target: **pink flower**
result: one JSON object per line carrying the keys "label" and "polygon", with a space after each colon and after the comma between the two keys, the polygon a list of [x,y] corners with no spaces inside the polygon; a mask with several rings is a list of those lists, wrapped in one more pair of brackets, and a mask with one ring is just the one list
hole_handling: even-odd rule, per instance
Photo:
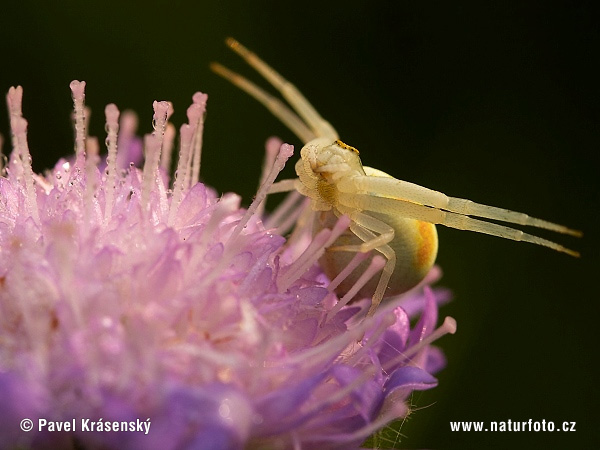
{"label": "pink flower", "polygon": [[[433,270],[423,285],[381,307],[373,317],[366,317],[369,299],[362,299],[342,307],[317,262],[323,251],[348,227],[348,220],[343,216],[334,227],[315,236],[297,220],[307,204],[296,192],[263,222],[262,201],[293,148],[272,139],[267,146],[269,164],[254,202],[247,210],[240,207],[240,198],[234,194],[219,195],[199,182],[203,122],[207,96],[197,92],[187,112],[188,122],[180,128],[180,150],[175,180],[171,183],[168,173],[175,132],[168,120],[173,108],[166,102],[154,102],[154,132],[144,137],[145,160],[142,170],[134,167],[142,149],[135,135],[135,115],[106,106],[107,158],[100,161],[98,141],[85,133],[84,82],[71,82],[75,109],[76,146],[74,159],[62,159],[45,175],[33,174],[27,140],[27,122],[21,115],[22,88],[11,88],[7,97],[10,112],[13,149],[0,181],[0,439],[3,447],[52,445],[58,448],[78,444],[78,448],[211,449],[250,448],[351,448],[391,421],[409,413],[405,400],[411,391],[433,388],[438,381],[431,375],[445,365],[442,353],[430,343],[456,326],[450,317],[436,331],[437,303],[448,299],[448,292],[427,287],[440,276],[438,268]],[[45,425],[39,430],[42,417],[47,421],[76,421],[75,431],[57,433]],[[20,431],[19,422],[28,417],[35,424],[31,432]],[[369,270],[374,274],[381,269],[381,257],[375,256]],[[422,316],[411,330],[408,312]],[[148,434],[128,424],[148,423]],[[296,223],[288,240],[282,236]],[[357,255],[357,263],[371,255]]]}

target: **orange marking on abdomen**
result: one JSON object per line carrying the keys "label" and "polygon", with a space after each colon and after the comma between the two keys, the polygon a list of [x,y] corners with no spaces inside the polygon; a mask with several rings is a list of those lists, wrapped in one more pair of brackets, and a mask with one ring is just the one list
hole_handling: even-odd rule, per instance
{"label": "orange marking on abdomen", "polygon": [[437,234],[435,228],[431,223],[419,221],[418,224],[418,234],[419,238],[418,247],[416,254],[416,264],[418,268],[432,265],[431,261],[437,252]]}

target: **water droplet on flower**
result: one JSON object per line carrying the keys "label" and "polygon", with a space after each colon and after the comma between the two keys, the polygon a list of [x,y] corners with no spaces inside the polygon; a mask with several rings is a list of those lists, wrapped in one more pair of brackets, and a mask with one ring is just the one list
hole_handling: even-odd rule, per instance
{"label": "water droplet on flower", "polygon": [[225,402],[223,402],[219,407],[219,414],[223,419],[227,419],[230,417],[231,409],[229,405]]}

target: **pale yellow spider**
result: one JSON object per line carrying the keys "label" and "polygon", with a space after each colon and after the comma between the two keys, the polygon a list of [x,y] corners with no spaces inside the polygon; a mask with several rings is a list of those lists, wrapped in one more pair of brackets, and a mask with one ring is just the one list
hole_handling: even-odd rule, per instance
{"label": "pale yellow spider", "polygon": [[[580,237],[582,233],[557,224],[531,217],[522,213],[480,204],[464,199],[449,197],[442,193],[406,181],[398,180],[383,172],[361,165],[358,150],[342,142],[334,128],[320,115],[297,89],[257,56],[231,37],[225,43],[280,92],[295,111],[245,78],[216,63],[210,64],[213,70],[252,96],[266,107],[304,142],[300,158],[295,167],[298,178],[277,182],[269,192],[298,191],[311,199],[312,209],[318,212],[318,227],[331,227],[337,216],[346,215],[352,220],[348,232],[341,236],[320,260],[323,270],[332,280],[350,262],[351,254],[346,252],[367,252],[375,249],[388,259],[375,288],[373,281],[360,291],[373,296],[369,314],[373,313],[383,298],[407,291],[422,280],[435,262],[438,245],[435,224],[538,244],[576,257],[580,254],[551,241],[505,226],[468,217],[474,216],[541,228]],[[345,294],[357,278],[348,277],[336,290],[340,294]]]}

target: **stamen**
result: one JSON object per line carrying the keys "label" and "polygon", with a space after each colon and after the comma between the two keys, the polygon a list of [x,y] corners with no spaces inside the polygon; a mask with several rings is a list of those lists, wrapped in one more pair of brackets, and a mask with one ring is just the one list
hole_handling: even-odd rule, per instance
{"label": "stamen", "polygon": [[189,189],[192,184],[192,169],[196,143],[196,132],[198,123],[197,114],[198,106],[192,103],[193,104],[189,106],[187,111],[188,121],[192,130],[192,137],[190,143],[190,152],[185,170],[184,190]]}
{"label": "stamen", "polygon": [[[271,168],[275,162],[276,157],[280,148],[283,143],[280,139],[275,137],[268,138],[265,148],[265,155],[262,168],[260,182],[259,186],[263,184],[266,180],[270,172]],[[259,217],[263,217],[266,202],[262,202],[257,209],[256,213]]]}
{"label": "stamen", "polygon": [[3,146],[4,142],[4,138],[2,134],[0,132],[0,176],[4,176],[5,168],[5,157],[2,151]]}
{"label": "stamen", "polygon": [[457,324],[455,319],[447,315],[442,325],[420,341],[400,354],[396,357],[388,361],[383,368],[384,370],[388,370],[395,366],[404,362],[417,354],[420,350],[429,345],[446,334],[454,334],[457,329]]}
{"label": "stamen", "polygon": [[311,409],[306,413],[308,416],[313,415],[318,411],[328,406],[333,405],[348,396],[356,389],[364,385],[367,381],[375,375],[377,369],[373,366],[365,368],[353,381],[335,391],[328,397],[325,397],[311,405]]}
{"label": "stamen", "polygon": [[[86,139],[88,137],[88,133],[91,115],[91,109],[88,105],[84,105],[84,129],[86,134],[85,135]],[[87,142],[86,144],[86,152],[87,150]]]}
{"label": "stamen", "polygon": [[[233,211],[239,209],[240,205],[240,197],[234,194],[226,194],[218,202],[215,209],[203,231],[201,239],[202,245],[206,244],[217,228],[223,224],[222,218],[232,214]],[[239,248],[231,243],[231,238],[225,246],[225,250],[222,255],[217,264],[209,271],[207,275],[202,277],[197,284],[197,289],[201,289],[205,286],[210,285],[216,278],[220,276],[224,268],[228,266],[234,253]]]}
{"label": "stamen", "polygon": [[347,363],[354,365],[358,364],[358,363],[365,352],[372,348],[382,334],[396,322],[396,316],[391,310],[380,317],[376,328],[370,332],[369,336],[363,336],[362,344],[348,359]]}
{"label": "stamen", "polygon": [[156,182],[156,174],[159,164],[161,145],[160,139],[155,134],[146,134],[144,137],[145,161],[142,178],[142,185],[141,206],[143,211],[148,211],[149,206],[150,192],[154,189]]}
{"label": "stamen", "polygon": [[[40,220],[35,189],[33,180],[32,159],[29,150],[27,140],[27,121],[21,117],[13,116],[11,119],[11,129],[14,137],[16,158],[21,169],[24,179],[26,196],[25,194],[26,207],[29,213],[37,225],[40,225]],[[18,95],[17,91],[11,89],[8,96],[14,95]]]}
{"label": "stamen", "polygon": [[306,246],[305,242],[311,240],[313,236],[315,212],[312,210],[311,203],[311,199],[304,197],[304,198],[300,207],[300,213],[296,221],[293,229],[287,240],[286,246],[290,254],[290,259],[298,257]]}
{"label": "stamen", "polygon": [[225,194],[218,202],[214,210],[204,228],[198,244],[201,249],[208,244],[209,240],[214,234],[225,218],[238,208],[239,208],[240,200],[239,196],[232,194]]}
{"label": "stamen", "polygon": [[[22,98],[23,90],[21,86],[8,88],[9,90],[6,96],[7,105],[9,112],[9,120],[11,123],[13,118],[22,118]],[[12,175],[18,180],[22,178],[23,167],[20,158],[16,136],[11,124],[11,130],[12,152],[10,156],[10,166],[13,171]]]}
{"label": "stamen", "polygon": [[295,223],[299,223],[302,215],[305,210],[309,209],[309,202],[304,200],[309,200],[297,191],[293,191],[289,196],[295,201],[292,205],[294,209],[293,209],[292,213],[288,215],[286,219],[277,226],[276,230],[277,234],[279,234],[283,236],[288,233]]}
{"label": "stamen", "polygon": [[298,279],[300,275],[319,259],[320,256],[314,256],[318,254],[320,249],[324,248],[331,235],[331,230],[326,228],[319,231],[313,238],[309,245],[305,250],[285,271],[280,277],[277,284],[279,293],[284,292]]}
{"label": "stamen", "polygon": [[156,101],[153,103],[154,113],[153,119],[154,131],[151,135],[146,135],[144,142],[145,152],[146,152],[142,178],[142,188],[141,203],[143,211],[147,211],[150,194],[156,183],[156,178],[159,165],[161,148],[169,112],[170,106],[168,102],[164,101],[158,102]]}
{"label": "stamen", "polygon": [[72,96],[74,104],[75,122],[75,150],[77,159],[84,156],[85,152],[85,144],[86,134],[84,105],[85,93],[85,81],[81,81],[73,80],[70,84],[70,88],[72,92]]}
{"label": "stamen", "polygon": [[172,123],[168,122],[166,127],[163,141],[163,145],[161,155],[161,159],[160,166],[166,173],[170,173],[171,164],[171,160],[173,145],[176,133],[175,127]]}
{"label": "stamen", "polygon": [[91,167],[96,168],[99,161],[99,147],[100,149],[98,138],[91,136],[86,141],[86,150],[87,160],[91,161]]}
{"label": "stamen", "polygon": [[348,277],[361,262],[365,260],[370,256],[370,252],[358,252],[343,270],[329,283],[328,287],[328,291],[332,292],[340,285],[342,281]]}
{"label": "stamen", "polygon": [[293,262],[279,279],[278,288],[279,292],[284,292],[307,270],[322,256],[326,248],[332,245],[347,228],[350,224],[350,217],[343,215],[337,221],[332,230],[326,228],[320,231],[314,238],[308,247],[297,260]]}
{"label": "stamen", "polygon": [[104,217],[105,225],[111,216],[114,200],[116,186],[115,185],[117,177],[117,143],[119,127],[118,123],[120,114],[116,104],[110,104],[105,107],[106,127],[107,137],[105,142],[108,150],[106,174],[107,175],[105,189],[106,193]]}
{"label": "stamen", "polygon": [[[295,223],[298,216],[301,212],[301,208],[297,204],[305,198],[297,191],[292,191],[276,209],[265,219],[264,224],[266,229],[269,229],[277,227],[278,233],[280,229],[282,231],[278,234],[284,235],[291,227]],[[289,214],[291,210],[293,214]]]}
{"label": "stamen", "polygon": [[180,128],[180,147],[179,158],[173,186],[173,191],[169,213],[168,222],[168,226],[172,226],[180,203],[181,201],[186,181],[186,170],[190,156],[190,148],[193,135],[193,128],[188,124],[183,124]]}
{"label": "stamen", "polygon": [[282,360],[280,364],[273,366],[279,368],[283,367],[292,368],[300,366],[305,370],[312,370],[313,368],[330,362],[333,355],[337,355],[349,345],[356,342],[364,334],[366,330],[373,326],[374,321],[374,317],[367,317],[349,330],[331,338],[325,340],[303,351],[293,354]]}
{"label": "stamen", "polygon": [[233,242],[245,227],[250,219],[256,212],[259,206],[265,199],[272,184],[285,165],[286,161],[293,155],[293,146],[286,144],[282,144],[269,175],[267,177],[260,187],[253,201],[244,215],[233,231],[229,239],[229,242]]}
{"label": "stamen", "polygon": [[17,86],[15,87],[11,87],[6,97],[7,101],[7,104],[11,120],[14,117],[22,117],[22,100],[23,90],[22,86]]}
{"label": "stamen", "polygon": [[86,179],[84,199],[86,220],[87,223],[92,223],[95,221],[92,217],[92,211],[96,203],[94,200],[94,194],[96,190],[96,173],[98,160],[99,148],[98,138],[94,137],[90,137],[85,141],[86,147],[86,158],[85,165]]}
{"label": "stamen", "polygon": [[204,119],[206,112],[207,94],[196,92],[192,97],[196,112],[190,118],[190,113],[188,109],[188,117],[191,124],[195,122],[194,142],[193,147],[194,148],[193,157],[190,187],[199,182],[202,148]]}
{"label": "stamen", "polygon": [[[361,275],[348,292],[338,302],[329,312],[326,320],[329,320],[333,317],[346,305],[351,301],[362,287],[377,273],[382,270],[386,263],[386,259],[379,255],[375,255],[370,264],[366,270]],[[355,256],[351,262],[357,259]]]}
{"label": "stamen", "polygon": [[117,169],[127,169],[132,161],[131,149],[136,139],[136,132],[138,124],[138,120],[137,116],[134,112],[125,110],[120,116],[119,129],[117,147],[119,150],[117,154]]}

